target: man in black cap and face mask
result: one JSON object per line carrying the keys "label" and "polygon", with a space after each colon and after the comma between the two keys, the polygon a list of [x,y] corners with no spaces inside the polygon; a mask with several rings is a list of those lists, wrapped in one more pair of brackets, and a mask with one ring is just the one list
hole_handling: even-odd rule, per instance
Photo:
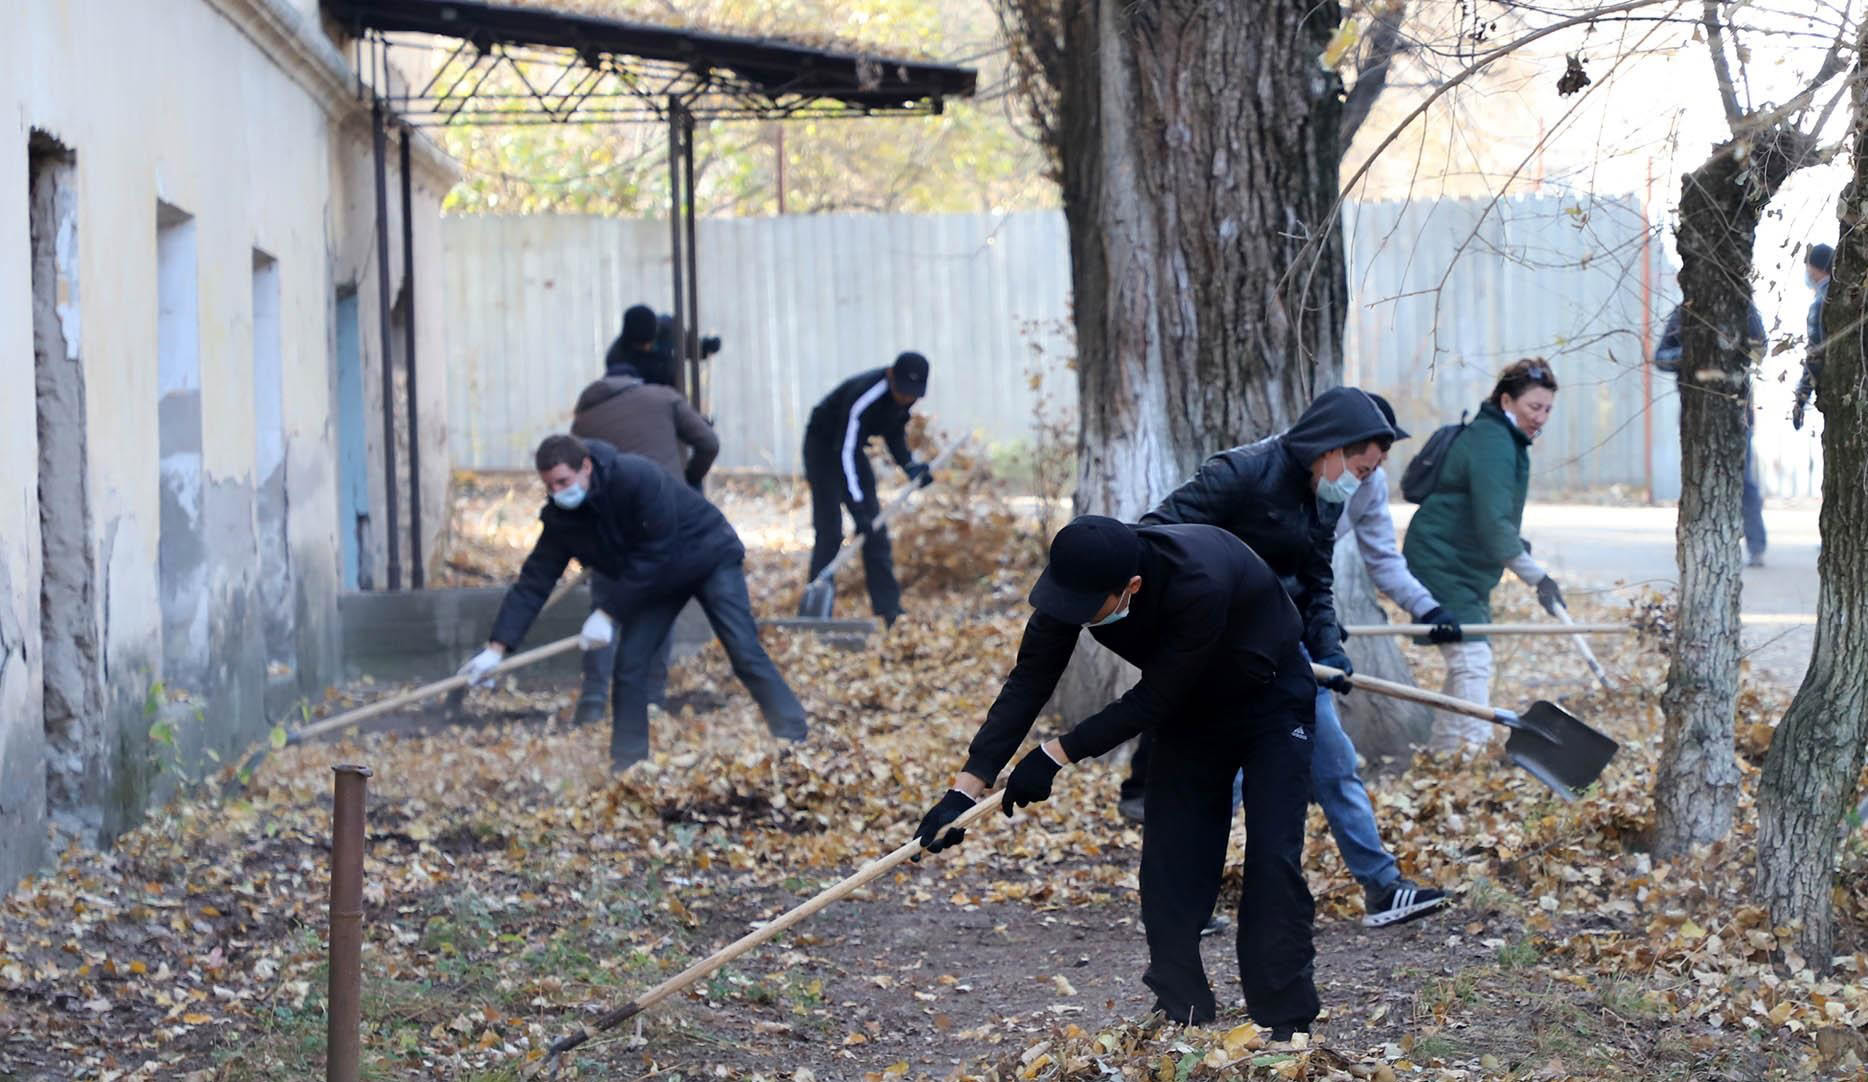
{"label": "man in black cap and face mask", "polygon": [[1240,972],[1250,1015],[1279,1039],[1309,1027],[1319,1009],[1313,976],[1313,903],[1301,871],[1316,686],[1302,648],[1303,623],[1278,578],[1246,545],[1222,529],[1206,525],[1132,526],[1099,516],[1084,516],[1067,525],[1052,541],[1049,563],[1029,596],[1033,608],[1012,671],[969,748],[965,768],[916,830],[930,853],[960,842],[963,832],[941,833],[991,787],[1050,698],[1083,630],[1142,671],[1140,681],[1119,699],[1023,757],[1005,783],[1004,811],[1046,800],[1061,766],[1107,752],[1143,730],[1153,734],[1140,874],[1142,911],[1151,958],[1143,978],[1169,1019],[1189,1025],[1213,1020],[1217,1007],[1199,955],[1199,937],[1218,896],[1230,825],[1233,778],[1241,769],[1248,833],[1237,939]]}
{"label": "man in black cap and face mask", "polygon": [[806,430],[802,458],[812,497],[815,540],[807,581],[814,578],[834,558],[843,541],[842,508],[847,506],[863,541],[862,554],[868,591],[875,614],[891,625],[901,613],[900,589],[893,572],[891,547],[885,526],[875,523],[880,510],[875,477],[865,449],[870,439],[879,435],[909,479],[923,486],[933,482],[929,466],[914,459],[904,431],[914,403],[926,394],[930,367],[925,356],[913,351],[901,353],[889,367],[869,370],[843,382],[814,408]]}

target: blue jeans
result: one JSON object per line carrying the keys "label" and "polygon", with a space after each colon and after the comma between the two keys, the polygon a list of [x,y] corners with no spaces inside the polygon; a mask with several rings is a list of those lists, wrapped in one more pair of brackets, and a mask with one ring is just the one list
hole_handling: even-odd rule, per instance
{"label": "blue jeans", "polygon": [[1383,889],[1401,877],[1395,860],[1384,847],[1375,823],[1372,802],[1357,770],[1357,752],[1338,719],[1331,690],[1319,686],[1316,704],[1316,740],[1311,762],[1311,797],[1323,810],[1346,867],[1362,886]]}
{"label": "blue jeans", "polygon": [[1763,499],[1755,455],[1752,448],[1751,435],[1748,430],[1746,458],[1744,467],[1742,500],[1744,535],[1747,555],[1754,558],[1763,556],[1767,546],[1767,536],[1763,516]]}

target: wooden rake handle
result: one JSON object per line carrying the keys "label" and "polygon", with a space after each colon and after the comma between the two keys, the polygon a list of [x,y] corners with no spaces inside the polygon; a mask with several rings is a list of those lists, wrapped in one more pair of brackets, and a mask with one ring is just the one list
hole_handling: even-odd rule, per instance
{"label": "wooden rake handle", "polygon": [[[853,541],[842,546],[833,558],[807,586],[813,586],[831,581],[842,567],[852,559],[861,546]],[[911,481],[889,504],[881,510],[874,521],[876,527],[884,526],[907,508],[913,496],[922,486]],[[930,471],[942,468],[971,439],[968,435],[949,445],[927,463]]]}
{"label": "wooden rake handle", "polygon": [[[1566,626],[1526,623],[1499,623],[1495,624],[1461,624],[1462,631],[1469,635],[1552,635],[1575,634],[1628,634],[1635,630],[1631,625],[1614,623],[1572,624]],[[1425,637],[1432,631],[1434,624],[1396,624],[1351,625],[1343,627],[1343,633],[1358,636],[1393,635]]]}
{"label": "wooden rake handle", "polygon": [[[832,904],[844,898],[923,851],[920,841],[913,839],[757,929],[699,961],[636,998],[598,1017],[592,1027],[583,1027],[551,1044],[545,1057],[528,1068],[534,1074],[557,1055],[585,1043],[598,1032],[611,1029],[699,981],[735,959],[793,927]],[[963,830],[1000,807],[1005,793],[1001,789],[983,798],[954,821],[947,831]]]}
{"label": "wooden rake handle", "polygon": [[[317,735],[357,724],[403,707],[468,685],[468,677],[458,674],[343,713],[297,730],[287,735],[287,744],[297,743]],[[579,636],[574,635],[507,658],[494,668],[489,675],[502,674],[578,648]]]}
{"label": "wooden rake handle", "polygon": [[[1347,677],[1353,688],[1416,702],[1511,727],[1506,719],[1517,720],[1512,712],[1399,683],[1359,674],[1351,674]],[[1346,675],[1340,669],[1312,663],[1313,674],[1322,682]]]}

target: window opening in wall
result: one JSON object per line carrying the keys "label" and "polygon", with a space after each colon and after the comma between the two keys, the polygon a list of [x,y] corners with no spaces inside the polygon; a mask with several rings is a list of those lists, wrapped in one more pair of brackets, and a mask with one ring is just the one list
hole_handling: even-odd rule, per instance
{"label": "window opening in wall", "polygon": [[289,551],[287,466],[284,413],[280,278],[278,260],[255,248],[252,269],[252,349],[255,437],[255,533],[257,544],[258,590],[269,677],[287,677],[296,669],[295,602]]}
{"label": "window opening in wall", "polygon": [[47,804],[52,813],[80,813],[101,786],[89,775],[105,769],[108,761],[102,735],[102,658],[87,473],[88,467],[84,373],[80,350],[76,166],[73,154],[48,136],[34,132],[29,141],[29,241],[38,459],[38,487],[42,573],[39,591]]}
{"label": "window opening in wall", "polygon": [[158,413],[161,507],[158,553],[159,589],[163,620],[163,679],[173,689],[201,689],[206,677],[209,637],[207,567],[202,518],[203,472],[198,278],[196,223],[191,215],[166,203],[157,202],[158,307]]}

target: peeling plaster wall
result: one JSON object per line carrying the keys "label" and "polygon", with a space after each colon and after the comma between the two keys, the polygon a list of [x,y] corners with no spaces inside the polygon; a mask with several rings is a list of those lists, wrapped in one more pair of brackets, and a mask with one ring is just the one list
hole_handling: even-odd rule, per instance
{"label": "peeling plaster wall", "polygon": [[[376,370],[373,188],[367,134],[349,87],[330,72],[345,54],[328,42],[294,46],[294,35],[321,33],[313,0],[18,0],[0,5],[0,387],[34,387],[25,151],[31,130],[45,131],[75,153],[90,534],[84,541],[97,571],[90,601],[103,639],[101,716],[89,741],[85,799],[94,806],[96,840],[109,840],[185,774],[199,776],[211,748],[225,760],[262,736],[299,695],[314,695],[339,675],[338,565],[332,310],[336,285],[361,280],[367,372]],[[0,393],[0,891],[44,858],[45,748],[39,638],[41,564],[34,395]],[[158,349],[157,202],[193,216],[200,407],[199,505],[190,509],[200,536],[202,639],[189,652],[195,663],[166,672],[160,573],[163,533]],[[445,500],[445,360],[440,323],[439,202],[453,175],[424,147],[417,169],[417,270],[430,268],[418,292],[425,482],[431,529]],[[276,259],[281,441],[264,447],[255,424],[254,250]],[[282,471],[289,584],[263,568],[256,527]],[[268,680],[266,632],[280,606],[289,607],[296,665]],[[370,374],[370,425],[380,443],[379,374]],[[173,746],[150,739],[155,721],[174,731]]]}

